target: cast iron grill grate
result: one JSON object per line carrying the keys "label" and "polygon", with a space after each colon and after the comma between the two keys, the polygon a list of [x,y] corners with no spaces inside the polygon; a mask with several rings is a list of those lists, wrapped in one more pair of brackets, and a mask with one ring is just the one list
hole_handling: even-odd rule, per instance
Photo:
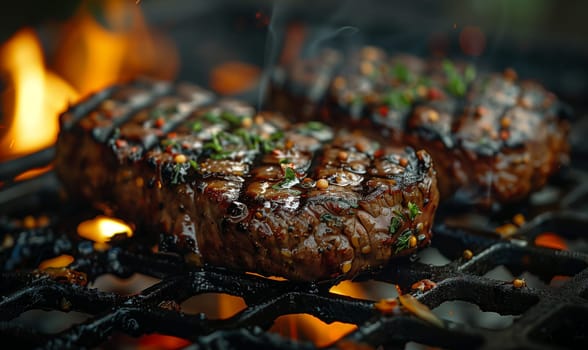
{"label": "cast iron grill grate", "polygon": [[[336,294],[330,290],[338,281],[304,284],[273,280],[211,267],[195,268],[175,254],[154,252],[152,243],[136,237],[115,236],[107,249],[95,249],[93,243],[76,235],[75,225],[93,213],[61,200],[59,185],[52,172],[28,180],[12,182],[10,178],[26,169],[44,164],[52,159],[52,150],[45,151],[4,164],[0,176],[3,183],[0,199],[3,213],[0,217],[0,332],[2,339],[15,340],[24,347],[51,349],[100,347],[120,332],[134,338],[155,333],[187,339],[190,349],[232,349],[257,347],[261,349],[316,349],[310,341],[292,340],[268,331],[275,319],[283,315],[307,313],[327,323],[337,321],[355,325],[359,328],[326,348],[350,349],[403,348],[408,341],[442,348],[501,349],[537,348],[541,349],[580,348],[588,346],[588,251],[582,237],[588,226],[586,207],[588,201],[587,172],[571,168],[539,194],[540,199],[514,209],[506,208],[500,215],[482,216],[471,213],[463,217],[449,207],[439,214],[431,249],[435,249],[449,262],[442,264],[430,263],[422,254],[393,262],[377,274],[358,276],[357,281],[373,280],[383,282],[415,297],[431,309],[456,300],[476,304],[482,311],[514,316],[512,323],[499,329],[485,328],[467,321],[443,319],[444,327],[440,328],[405,310],[386,315],[375,307],[375,301]],[[246,308],[227,319],[212,319],[203,314],[186,314],[179,306],[184,300],[207,293],[221,293],[243,298]],[[87,319],[55,333],[47,333],[15,323],[14,319],[29,310],[77,311],[88,315]],[[159,279],[157,283],[131,295],[91,288],[87,283],[107,274],[127,278],[136,273]],[[514,277],[530,273],[540,282],[517,288],[510,279],[496,278],[490,273],[498,267],[505,267]],[[544,232],[554,232],[570,244],[565,251],[536,246],[535,239]],[[518,211],[525,213],[529,220],[513,232],[499,236],[494,229]],[[67,268],[39,270],[39,262],[62,254],[69,254],[75,259]],[[43,215],[50,219],[43,227],[23,228],[23,215]],[[426,278],[437,283],[434,288],[423,291],[412,289],[413,284]],[[464,257],[464,249],[473,252],[471,259]]]}

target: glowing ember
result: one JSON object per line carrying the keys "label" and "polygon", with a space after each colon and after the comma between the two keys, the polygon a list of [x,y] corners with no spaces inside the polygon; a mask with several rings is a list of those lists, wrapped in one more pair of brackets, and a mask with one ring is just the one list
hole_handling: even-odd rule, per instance
{"label": "glowing ember", "polygon": [[18,181],[22,181],[33,178],[45,173],[49,172],[53,167],[52,165],[48,165],[43,167],[30,169],[20,174],[13,178],[13,181],[18,182]]}
{"label": "glowing ember", "polygon": [[567,245],[564,239],[560,236],[554,233],[550,232],[545,232],[538,235],[535,239],[535,245],[559,250],[568,250]]}
{"label": "glowing ember", "polygon": [[278,317],[270,329],[271,332],[278,333],[285,337],[305,341],[311,341],[318,347],[329,346],[351,332],[357,329],[356,325],[337,322],[327,324],[314,316],[307,314],[293,314]]}
{"label": "glowing ember", "polygon": [[223,319],[227,319],[233,316],[247,307],[246,303],[242,298],[226,294],[218,294],[218,318]]}
{"label": "glowing ember", "polygon": [[227,95],[245,92],[253,88],[259,80],[261,73],[261,69],[257,66],[242,62],[225,62],[213,68],[210,78],[210,86],[218,93]]}
{"label": "glowing ember", "polygon": [[49,259],[45,260],[39,264],[39,269],[43,270],[49,268],[56,268],[65,267],[72,263],[75,259],[70,255],[65,254]]}
{"label": "glowing ember", "polygon": [[130,237],[133,233],[131,227],[129,226],[121,220],[104,216],[98,216],[96,218],[82,222],[77,226],[77,231],[80,236],[99,243],[104,243],[109,241],[114,235],[124,233]]}
{"label": "glowing ember", "polygon": [[153,334],[140,337],[139,342],[139,349],[156,349],[167,350],[184,348],[190,344],[190,342],[182,338],[167,335],[157,334]]}
{"label": "glowing ember", "polygon": [[3,90],[1,104],[3,116],[13,117],[10,124],[5,130],[0,141],[0,161],[38,150],[53,143],[57,135],[58,123],[57,115],[71,102],[77,100],[77,94],[74,89],[63,80],[46,70],[41,45],[34,31],[30,29],[23,29],[17,33],[0,48],[0,71],[5,78],[4,83],[9,87]]}

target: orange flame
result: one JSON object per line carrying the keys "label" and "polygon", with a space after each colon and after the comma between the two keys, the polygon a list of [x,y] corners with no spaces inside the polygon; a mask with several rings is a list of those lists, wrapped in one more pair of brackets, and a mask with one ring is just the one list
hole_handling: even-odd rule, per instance
{"label": "orange flame", "polygon": [[39,269],[56,268],[65,267],[72,263],[74,260],[73,256],[65,254],[52,258],[42,261],[39,265]]}
{"label": "orange flame", "polygon": [[0,48],[0,71],[5,73],[8,87],[3,91],[1,104],[3,116],[12,117],[12,122],[7,128],[6,132],[0,140],[0,161],[38,150],[53,143],[57,134],[58,129],[57,114],[66,108],[67,104],[77,99],[77,93],[69,84],[45,68],[44,59],[40,43],[34,31],[27,28],[18,32]]}
{"label": "orange flame", "polygon": [[278,333],[286,337],[303,341],[310,341],[318,347],[324,347],[332,344],[349,333],[357,329],[356,325],[339,322],[335,322],[328,324],[317,318],[308,314],[291,314],[278,317],[270,329],[271,332]]}
{"label": "orange flame", "polygon": [[82,222],[77,226],[77,231],[80,236],[98,243],[107,243],[115,234],[126,233],[127,236],[132,236],[133,232],[130,226],[121,220],[104,216],[97,216],[96,218]]}
{"label": "orange flame", "polygon": [[160,334],[151,334],[139,337],[139,349],[147,349],[170,350],[183,348],[189,345],[191,343],[185,339],[173,336],[166,335]]}
{"label": "orange flame", "polygon": [[178,67],[179,57],[174,45],[160,33],[148,28],[140,7],[129,1],[108,0],[99,3],[101,7],[97,7],[96,2],[85,1],[72,19],[62,29],[55,62],[56,70],[76,87],[83,96],[118,82],[123,82],[141,75],[162,79],[173,79]]}
{"label": "orange flame", "polygon": [[148,27],[141,12],[141,7],[130,1],[107,0],[103,1],[83,1],[73,18],[57,28],[56,46],[52,50],[56,54],[49,58],[51,72],[46,68],[42,47],[33,29],[23,29],[0,47],[0,76],[5,77],[2,82],[7,88],[3,89],[0,103],[2,119],[8,121],[7,125],[0,125],[0,161],[24,155],[51,145],[55,142],[58,131],[58,115],[65,110],[68,104],[76,102],[82,97],[113,84],[126,81],[142,75],[158,79],[173,80],[179,65],[179,56],[173,43],[161,33]]}
{"label": "orange flame", "polygon": [[545,232],[538,235],[535,239],[535,245],[554,249],[561,250],[567,250],[568,248],[566,243],[564,239],[560,236],[554,233],[550,232]]}

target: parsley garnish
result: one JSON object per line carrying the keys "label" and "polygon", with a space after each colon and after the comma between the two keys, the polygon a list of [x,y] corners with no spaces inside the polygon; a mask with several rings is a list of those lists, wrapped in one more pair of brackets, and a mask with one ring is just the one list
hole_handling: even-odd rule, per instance
{"label": "parsley garnish", "polygon": [[442,65],[447,79],[446,87],[452,95],[461,96],[465,95],[468,84],[475,79],[476,72],[474,66],[468,65],[465,69],[463,75],[459,72],[453,63],[448,60],[444,60]]}
{"label": "parsley garnish", "polygon": [[299,181],[293,168],[291,167],[286,167],[284,171],[284,180],[272,186],[273,189],[286,189],[290,188],[299,183]]}
{"label": "parsley garnish", "polygon": [[172,177],[171,184],[175,185],[185,181],[185,177],[187,174],[187,168],[184,167],[183,164],[177,163],[175,163],[172,168]]}
{"label": "parsley garnish", "polygon": [[400,91],[394,90],[396,91],[391,91],[382,98],[382,101],[394,109],[404,109],[410,106],[411,102],[408,94],[404,91]]}
{"label": "parsley garnish", "polygon": [[242,122],[242,117],[236,115],[230,112],[226,111],[222,113],[221,112],[220,118],[224,120],[233,125],[240,125]]}
{"label": "parsley garnish", "polygon": [[315,121],[311,121],[306,123],[306,128],[307,128],[312,131],[319,131],[325,128],[325,125],[319,122]]}
{"label": "parsley garnish", "polygon": [[396,246],[395,253],[397,253],[401,251],[409,248],[410,244],[410,238],[412,235],[412,231],[408,229],[404,231],[403,231],[398,238],[395,245]]}
{"label": "parsley garnish", "polygon": [[389,232],[392,234],[395,234],[402,224],[401,219],[398,218],[400,217],[395,216],[393,217],[392,217],[389,228]]}
{"label": "parsley garnish", "polygon": [[408,202],[408,206],[410,218],[412,220],[414,220],[421,212],[417,205],[411,202]]}
{"label": "parsley garnish", "polygon": [[204,116],[205,119],[211,123],[216,124],[220,123],[222,121],[220,117],[217,113],[209,112],[207,112]]}
{"label": "parsley garnish", "polygon": [[414,77],[411,71],[404,64],[398,63],[392,69],[392,75],[402,83],[409,83],[413,81]]}
{"label": "parsley garnish", "polygon": [[202,123],[200,121],[196,121],[192,124],[191,128],[193,132],[198,132],[202,130]]}

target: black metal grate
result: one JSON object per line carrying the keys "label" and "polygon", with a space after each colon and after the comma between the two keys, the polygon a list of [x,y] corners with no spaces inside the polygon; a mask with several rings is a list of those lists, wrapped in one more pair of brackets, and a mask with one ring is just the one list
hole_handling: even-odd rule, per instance
{"label": "black metal grate", "polygon": [[[491,311],[503,315],[516,315],[512,324],[500,329],[486,329],[467,322],[445,320],[442,329],[400,308],[394,314],[384,314],[374,306],[374,301],[339,295],[329,291],[338,281],[304,284],[272,280],[215,268],[194,268],[177,255],[152,252],[152,242],[137,238],[115,237],[107,250],[95,250],[93,243],[75,235],[75,224],[90,214],[68,203],[61,203],[52,172],[25,182],[5,183],[0,195],[0,201],[7,214],[0,216],[0,262],[2,269],[0,276],[0,333],[2,338],[15,340],[23,346],[50,349],[101,347],[115,334],[122,333],[135,337],[155,333],[180,337],[189,341],[193,349],[231,349],[256,347],[266,349],[315,349],[311,342],[288,339],[266,331],[280,315],[307,313],[327,323],[336,321],[357,325],[358,329],[327,348],[345,349],[382,348],[403,348],[409,341],[436,347],[480,349],[529,348],[552,349],[566,347],[583,348],[588,344],[588,253],[581,244],[588,227],[586,172],[572,169],[548,187],[540,197],[555,191],[553,203],[531,203],[519,208],[531,219],[513,233],[503,236],[496,234],[494,228],[515,212],[509,211],[493,217],[469,215],[465,220],[456,214],[463,211],[447,208],[439,214],[432,246],[451,262],[442,265],[430,264],[420,256],[394,261],[378,274],[361,276],[357,280],[374,280],[396,285],[404,293],[410,293],[432,310],[447,301],[459,300],[475,304],[483,311]],[[185,314],[178,306],[190,297],[205,293],[223,293],[243,298],[247,307],[229,319],[209,319],[203,314]],[[89,315],[88,320],[51,334],[22,326],[12,321],[26,310],[78,311]],[[161,280],[137,294],[128,295],[89,288],[86,283],[106,274],[127,278],[136,272]],[[543,283],[516,288],[510,280],[493,279],[485,274],[498,266],[504,266],[516,277],[527,271]],[[542,232],[555,232],[570,243],[570,250],[557,250],[537,246],[532,242]],[[67,253],[76,259],[67,269],[37,270],[39,261]],[[50,223],[42,227],[25,229],[21,226],[23,209],[37,203],[38,208],[26,209],[23,213],[48,215]],[[426,278],[438,284],[428,291],[411,290],[412,284]],[[44,158],[42,152],[39,160],[18,161],[28,167]],[[565,282],[558,286],[549,284],[555,275]],[[465,249],[471,250],[474,256],[467,260],[463,255]]]}

